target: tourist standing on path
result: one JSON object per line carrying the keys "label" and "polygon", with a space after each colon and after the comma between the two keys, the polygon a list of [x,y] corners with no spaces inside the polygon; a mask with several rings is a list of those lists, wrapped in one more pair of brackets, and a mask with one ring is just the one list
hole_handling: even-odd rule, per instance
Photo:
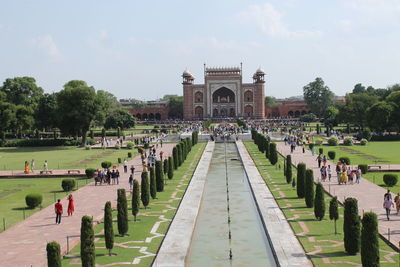
{"label": "tourist standing on path", "polygon": [[115,174],[117,185],[119,184],[119,180],[120,176],[119,170],[117,169]]}
{"label": "tourist standing on path", "polygon": [[63,211],[63,209],[62,204],[60,199],[58,199],[57,203],[55,205],[56,220],[56,224],[60,224],[61,222],[61,218]]}
{"label": "tourist standing on path", "polygon": [[392,199],[392,194],[391,196],[390,190],[387,190],[387,193],[385,193],[384,198],[385,200],[388,196],[389,199]]}
{"label": "tourist standing on path", "polygon": [[34,173],[35,165],[35,161],[36,160],[32,159],[31,164],[31,169],[32,173]]}
{"label": "tourist standing on path", "polygon": [[160,158],[160,160],[163,161],[163,153],[165,152],[161,151],[159,152]]}
{"label": "tourist standing on path", "polygon": [[124,173],[127,173],[128,170],[127,161],[128,160],[124,159],[124,165],[123,163],[124,169]]}
{"label": "tourist standing on path", "polygon": [[362,172],[360,167],[359,166],[356,172],[356,183],[359,184],[360,182]]}
{"label": "tourist standing on path", "polygon": [[316,159],[318,162],[318,168],[321,168],[322,157],[320,153]]}
{"label": "tourist standing on path", "polygon": [[68,211],[68,216],[72,216],[74,211],[74,200],[72,195],[71,193],[68,197],[68,208],[67,213]]}
{"label": "tourist standing on path", "polygon": [[43,170],[47,172],[48,170],[48,163],[46,159],[43,166]]}
{"label": "tourist standing on path", "polygon": [[337,181],[340,186],[341,183],[341,164],[339,161],[336,165]]}
{"label": "tourist standing on path", "polygon": [[130,190],[134,189],[133,188],[133,174],[130,174],[129,179]]}
{"label": "tourist standing on path", "polygon": [[135,171],[134,165],[131,165],[130,170],[131,170],[131,174],[134,175],[134,171]]}
{"label": "tourist standing on path", "polygon": [[327,170],[329,182],[331,181],[332,171],[330,166],[329,164]]}
{"label": "tourist standing on path", "polygon": [[389,196],[386,196],[386,197],[384,201],[383,206],[385,208],[386,212],[387,220],[390,220],[389,216],[390,214],[391,207],[395,207],[394,206],[393,202]]}

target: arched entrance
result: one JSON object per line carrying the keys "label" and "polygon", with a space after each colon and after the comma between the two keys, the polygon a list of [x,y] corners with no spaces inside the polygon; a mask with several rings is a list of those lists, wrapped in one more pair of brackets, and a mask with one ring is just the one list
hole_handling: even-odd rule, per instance
{"label": "arched entrance", "polygon": [[221,87],[221,88],[215,91],[212,96],[213,100],[213,103],[234,103],[235,101],[235,95],[233,91],[225,87]]}
{"label": "arched entrance", "polygon": [[195,118],[203,118],[203,108],[199,106],[198,105],[195,109]]}
{"label": "arched entrance", "polygon": [[250,105],[246,105],[248,106],[245,106],[244,110],[245,116],[250,117],[254,116],[253,115],[253,107]]}

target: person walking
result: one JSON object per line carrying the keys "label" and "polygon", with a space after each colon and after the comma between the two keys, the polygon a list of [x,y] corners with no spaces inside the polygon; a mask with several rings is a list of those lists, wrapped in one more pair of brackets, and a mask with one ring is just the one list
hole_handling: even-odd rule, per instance
{"label": "person walking", "polygon": [[32,159],[31,164],[31,169],[32,173],[34,173],[35,165],[35,161],[36,160]]}
{"label": "person walking", "polygon": [[72,195],[71,193],[68,197],[68,208],[67,210],[68,216],[72,216],[74,212],[74,200]]}
{"label": "person walking", "polygon": [[127,173],[128,171],[127,161],[128,160],[124,159],[123,168],[124,166],[124,173]]}
{"label": "person walking", "polygon": [[389,215],[390,215],[391,207],[395,207],[394,206],[393,202],[391,198],[388,197],[390,196],[386,196],[384,201],[383,206],[385,208],[386,212],[387,220],[390,220]]}
{"label": "person walking", "polygon": [[115,175],[116,181],[118,186],[119,182],[120,174],[118,169],[117,168]]}
{"label": "person walking", "polygon": [[392,199],[392,196],[390,190],[386,190],[388,191],[384,194],[384,198],[385,200],[388,196],[389,199]]}
{"label": "person walking", "polygon": [[341,164],[339,161],[336,165],[337,181],[340,186],[341,183]]}
{"label": "person walking", "polygon": [[331,181],[332,171],[330,165],[328,165],[327,171],[329,182]]}
{"label": "person walking", "polygon": [[318,168],[320,169],[321,168],[322,156],[320,153],[316,159],[318,162]]}
{"label": "person walking", "polygon": [[133,188],[133,174],[130,174],[129,179],[130,190],[134,189]]}
{"label": "person walking", "polygon": [[131,170],[131,174],[134,175],[134,171],[135,171],[134,165],[131,165],[130,170]]}
{"label": "person walking", "polygon": [[61,222],[61,218],[63,211],[63,209],[62,204],[60,199],[58,199],[57,203],[55,205],[56,220],[56,224],[60,224]]}
{"label": "person walking", "polygon": [[159,152],[160,160],[163,161],[163,156],[164,152],[162,151]]}
{"label": "person walking", "polygon": [[356,183],[359,184],[360,182],[361,177],[362,173],[361,169],[359,166],[356,172]]}
{"label": "person walking", "polygon": [[43,169],[46,173],[48,170],[48,163],[46,159],[43,166]]}

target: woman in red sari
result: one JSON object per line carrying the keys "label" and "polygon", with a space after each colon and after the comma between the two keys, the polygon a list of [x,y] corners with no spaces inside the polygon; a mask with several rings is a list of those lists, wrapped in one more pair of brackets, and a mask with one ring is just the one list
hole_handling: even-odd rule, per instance
{"label": "woman in red sari", "polygon": [[68,216],[72,216],[74,211],[74,202],[72,194],[71,193],[68,197]]}

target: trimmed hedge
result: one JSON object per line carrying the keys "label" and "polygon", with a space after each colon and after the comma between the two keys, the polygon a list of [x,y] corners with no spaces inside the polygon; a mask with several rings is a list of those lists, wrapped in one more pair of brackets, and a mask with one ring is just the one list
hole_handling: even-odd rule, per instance
{"label": "trimmed hedge", "polygon": [[94,267],[95,265],[95,258],[96,252],[95,254],[94,234],[93,225],[91,216],[83,216],[82,218],[81,225],[81,229],[80,242],[81,240],[80,254],[82,265],[82,267]]}
{"label": "trimmed hedge", "polygon": [[269,160],[272,165],[275,165],[278,161],[278,156],[276,147],[276,143],[270,143],[269,154]]}
{"label": "trimmed hedge", "polygon": [[339,213],[338,208],[339,206],[338,201],[336,196],[334,196],[331,200],[329,206],[329,216],[330,220],[334,220],[335,235],[336,233],[337,235],[337,229],[336,222],[339,218]]}
{"label": "trimmed hedge", "polygon": [[55,241],[47,243],[46,249],[47,253],[47,257],[48,267],[62,267],[61,258],[60,245],[56,242]]}
{"label": "trimmed hedge", "polygon": [[134,221],[136,221],[136,218],[139,211],[140,205],[140,200],[139,185],[138,181],[135,179],[133,180],[132,197],[131,203],[132,208],[131,210],[134,217]]}
{"label": "trimmed hedge", "polygon": [[360,218],[358,214],[358,203],[357,199],[353,198],[347,198],[344,203],[344,221],[343,225],[344,237],[344,243],[345,251],[350,255],[355,255],[359,252],[360,248]]}
{"label": "trimmed hedge", "polygon": [[155,166],[155,172],[156,186],[157,192],[163,192],[164,190],[164,181],[163,166],[161,161],[159,160],[157,160]]}
{"label": "trimmed hedge", "polygon": [[289,185],[291,183],[292,179],[292,166],[291,155],[287,155],[286,158],[286,166],[285,171],[286,181]]}
{"label": "trimmed hedge", "polygon": [[318,152],[319,150],[319,154],[323,154],[323,148],[319,148]]}
{"label": "trimmed hedge", "polygon": [[364,164],[359,164],[358,166],[361,170],[362,174],[366,174],[368,170],[368,165]]}
{"label": "trimmed hedge", "polygon": [[344,138],[343,144],[346,146],[351,146],[353,145],[353,141],[352,137],[348,136]]}
{"label": "trimmed hedge", "polygon": [[321,183],[317,183],[316,188],[314,206],[314,214],[317,220],[321,221],[324,218],[325,214],[325,208],[324,191],[323,187]]}
{"label": "trimmed hedge", "polygon": [[145,208],[146,209],[149,204],[150,200],[150,188],[149,184],[148,173],[145,171],[143,171],[141,175],[141,199],[142,203]]}
{"label": "trimmed hedge", "polygon": [[89,178],[93,178],[95,173],[96,169],[92,168],[87,168],[85,171],[86,177]]}
{"label": "trimmed hedge", "polygon": [[111,167],[112,165],[113,164],[109,161],[104,161],[101,163],[101,167],[105,169],[107,169]]}
{"label": "trimmed hedge", "polygon": [[305,193],[304,191],[305,189],[305,179],[306,165],[303,163],[299,163],[297,166],[297,186],[296,191],[297,189],[297,195],[299,198],[303,198]]}
{"label": "trimmed hedge", "polygon": [[154,167],[150,166],[152,167],[149,167],[150,179],[150,194],[152,199],[156,199],[157,195],[157,193],[156,180]]}
{"label": "trimmed hedge", "polygon": [[120,235],[120,236],[124,236],[128,231],[128,211],[126,195],[125,189],[118,189],[117,192],[117,219],[118,231]]}
{"label": "trimmed hedge", "polygon": [[[15,140],[10,140],[6,141],[3,145],[5,147],[32,147],[51,146],[80,146],[83,140],[79,139],[75,139],[77,140],[71,139],[13,139]],[[94,145],[95,141],[92,139],[88,138],[87,141],[87,145]]]}
{"label": "trimmed hedge", "polygon": [[61,185],[63,189],[65,192],[69,192],[72,191],[75,186],[75,179],[63,179]]}
{"label": "trimmed hedge", "polygon": [[336,152],[334,151],[328,151],[328,155],[329,159],[334,160],[336,156]]}
{"label": "trimmed hedge", "polygon": [[340,162],[345,163],[347,164],[345,165],[350,165],[351,162],[349,157],[340,157],[339,160]]}
{"label": "trimmed hedge", "polygon": [[383,180],[387,186],[391,187],[397,184],[398,180],[398,175],[394,174],[384,174],[383,179]]}
{"label": "trimmed hedge", "polygon": [[109,250],[109,256],[111,256],[111,251],[114,245],[114,237],[113,222],[112,213],[111,202],[109,201],[107,201],[105,205],[104,212],[104,235],[106,248]]}
{"label": "trimmed hedge", "polygon": [[305,201],[306,205],[308,208],[312,208],[314,205],[314,181],[313,172],[311,169],[307,169],[305,175],[306,179],[305,180]]}
{"label": "trimmed hedge", "polygon": [[363,139],[360,140],[360,144],[361,146],[365,146],[369,143],[368,142],[367,140],[363,138]]}
{"label": "trimmed hedge", "polygon": [[128,152],[127,155],[128,158],[132,158],[132,153],[130,152]]}
{"label": "trimmed hedge", "polygon": [[380,261],[379,252],[379,243],[378,222],[377,215],[372,212],[366,212],[362,218],[361,241],[361,256],[362,266],[379,266],[379,259]]}
{"label": "trimmed hedge", "polygon": [[33,209],[40,205],[42,203],[43,197],[41,194],[37,193],[31,193],[27,195],[26,194],[25,201],[27,206],[31,209]]}
{"label": "trimmed hedge", "polygon": [[339,142],[338,138],[335,136],[333,136],[329,138],[328,141],[328,145],[331,146],[337,146]]}
{"label": "trimmed hedge", "polygon": [[127,149],[133,149],[134,147],[134,143],[132,142],[127,142],[126,145]]}

